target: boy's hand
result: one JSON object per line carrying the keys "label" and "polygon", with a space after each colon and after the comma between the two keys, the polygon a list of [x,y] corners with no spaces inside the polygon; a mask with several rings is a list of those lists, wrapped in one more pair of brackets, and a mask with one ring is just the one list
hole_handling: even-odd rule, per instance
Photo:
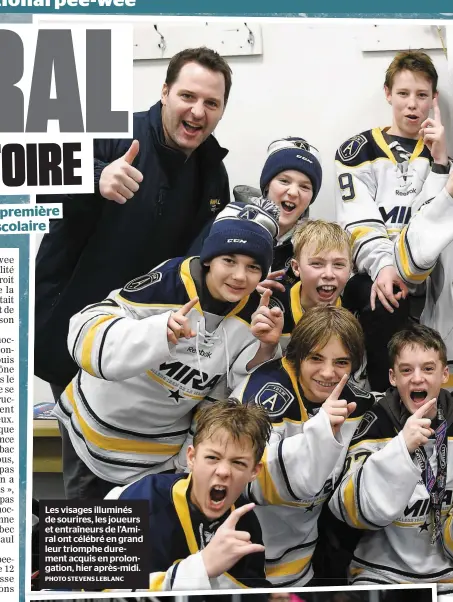
{"label": "boy's hand", "polygon": [[120,204],[124,204],[128,200],[132,198],[139,188],[139,184],[143,181],[143,174],[137,169],[132,166],[132,164],[139,151],[139,144],[138,140],[134,140],[128,150],[123,156],[109,164],[102,170],[99,181],[99,190],[101,195],[108,200],[114,201]]}
{"label": "boy's hand", "polygon": [[340,430],[347,417],[356,409],[356,403],[352,402],[348,403],[345,399],[339,399],[343,389],[348,380],[349,375],[345,373],[340,381],[326,400],[322,405],[322,407],[328,415],[334,436],[340,431]]}
{"label": "boy's hand", "polygon": [[190,311],[198,302],[200,298],[196,297],[183,306],[177,311],[172,313],[169,318],[167,324],[167,341],[176,345],[178,341],[178,339],[182,337],[189,338],[196,336],[196,332],[191,329],[190,322],[187,315]]}
{"label": "boy's hand", "polygon": [[207,546],[201,552],[204,564],[209,578],[216,578],[233,567],[242,557],[249,554],[259,552],[264,552],[265,549],[263,545],[252,543],[248,532],[244,531],[236,531],[236,527],[237,523],[241,517],[254,508],[255,504],[251,503],[235,509],[219,528]]}
{"label": "boy's hand", "polygon": [[278,282],[278,279],[283,277],[287,271],[284,270],[277,270],[269,273],[266,277],[266,279],[259,283],[256,288],[257,292],[261,295],[268,289],[273,290],[279,290],[285,293],[285,286],[280,282]]}
{"label": "boy's hand", "polygon": [[[398,274],[396,268],[393,266],[386,266],[379,271],[378,275],[371,288],[370,301],[371,308],[374,312],[376,305],[376,296],[378,297],[385,309],[391,313],[395,312],[392,305],[397,308],[399,307],[398,300],[406,298],[409,291],[408,288]],[[400,288],[400,292],[394,294],[393,289],[394,285]]]}
{"label": "boy's hand", "polygon": [[417,448],[427,443],[428,439],[435,432],[430,428],[431,422],[430,418],[425,418],[426,414],[434,407],[437,401],[437,398],[433,398],[421,407],[407,420],[402,432],[409,453],[413,453]]}
{"label": "boy's hand", "polygon": [[448,156],[446,139],[444,126],[442,124],[441,119],[441,115],[437,97],[433,98],[433,109],[434,119],[428,118],[421,124],[421,128],[418,135],[423,139],[424,143],[430,151],[433,158],[434,163],[442,165],[448,165]]}
{"label": "boy's hand", "polygon": [[261,298],[259,306],[256,311],[252,316],[251,329],[252,334],[264,344],[274,346],[278,344],[283,328],[283,313],[280,308],[274,306],[271,310],[268,306],[272,292],[267,288]]}

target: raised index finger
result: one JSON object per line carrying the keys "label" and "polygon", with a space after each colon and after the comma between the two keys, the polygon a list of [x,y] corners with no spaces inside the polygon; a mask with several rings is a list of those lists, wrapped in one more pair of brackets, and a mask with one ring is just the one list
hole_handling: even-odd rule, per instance
{"label": "raised index finger", "polygon": [[434,398],[429,401],[424,404],[424,405],[414,412],[413,416],[417,418],[422,418],[433,408],[437,401],[437,398]]}
{"label": "raised index finger", "polygon": [[184,316],[188,314],[193,307],[198,303],[199,299],[198,297],[194,297],[194,298],[181,307],[178,311],[179,314]]}
{"label": "raised index finger", "polygon": [[268,289],[267,288],[261,297],[259,307],[266,306],[266,308],[269,304],[269,300],[273,292]]}
{"label": "raised index finger", "polygon": [[250,503],[235,509],[224,522],[223,526],[235,529],[238,522],[240,518],[255,507],[255,503]]}
{"label": "raised index finger", "polygon": [[433,111],[434,119],[440,123],[441,123],[441,114],[439,105],[437,97],[434,97],[433,102]]}
{"label": "raised index finger", "polygon": [[348,380],[349,376],[348,374],[344,374],[340,381],[329,396],[329,399],[334,400],[338,400],[346,383]]}

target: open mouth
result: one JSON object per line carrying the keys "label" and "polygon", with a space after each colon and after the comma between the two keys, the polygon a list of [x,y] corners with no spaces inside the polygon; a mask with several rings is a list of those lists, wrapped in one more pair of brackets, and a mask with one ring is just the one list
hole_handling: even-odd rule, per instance
{"label": "open mouth", "polygon": [[337,288],[338,287],[336,287],[332,285],[323,285],[316,288],[317,292],[320,298],[326,300],[332,298]]}
{"label": "open mouth", "polygon": [[429,393],[425,390],[415,390],[410,393],[411,400],[415,402],[415,403],[419,403],[423,402],[426,398],[428,394]]}
{"label": "open mouth", "polygon": [[406,118],[410,120],[411,121],[416,122],[418,120],[418,116],[411,114],[407,115],[406,114]]}
{"label": "open mouth", "polygon": [[282,201],[281,204],[281,206],[285,213],[292,213],[296,208],[296,204],[291,202],[286,201]]}
{"label": "open mouth", "polygon": [[216,485],[211,488],[210,493],[210,499],[213,505],[216,506],[216,505],[221,506],[226,497],[227,493],[227,488],[223,486],[219,485]]}
{"label": "open mouth", "polygon": [[183,120],[182,123],[186,131],[192,134],[196,133],[202,130],[202,126],[191,123],[187,121]]}

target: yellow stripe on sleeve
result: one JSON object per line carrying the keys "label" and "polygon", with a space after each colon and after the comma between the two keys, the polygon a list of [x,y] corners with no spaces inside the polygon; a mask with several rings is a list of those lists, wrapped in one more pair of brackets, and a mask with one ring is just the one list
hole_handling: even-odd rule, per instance
{"label": "yellow stripe on sleeve", "polygon": [[357,511],[355,500],[355,494],[353,478],[351,477],[344,490],[344,503],[345,509],[351,521],[356,528],[365,529],[368,528],[358,520]]}
{"label": "yellow stripe on sleeve", "polygon": [[409,266],[409,260],[407,251],[406,246],[404,241],[406,236],[407,226],[402,230],[398,243],[399,254],[401,262],[401,266],[403,270],[405,278],[410,281],[423,282],[428,276],[433,269],[426,271],[421,274],[414,274],[411,270]]}
{"label": "yellow stripe on sleeve", "polygon": [[289,562],[276,565],[275,567],[270,566],[266,563],[266,576],[274,578],[277,577],[285,577],[293,575],[298,575],[307,565],[310,561],[312,557],[311,553],[309,556]]}
{"label": "yellow stripe on sleeve", "polygon": [[103,322],[110,321],[118,316],[103,316],[96,320],[94,324],[90,327],[87,333],[84,338],[83,342],[81,358],[81,368],[93,376],[97,376],[97,375],[93,368],[91,361],[91,357],[95,338],[97,329]]}
{"label": "yellow stripe on sleeve", "polygon": [[[182,444],[165,444],[143,441],[122,439],[114,437],[105,436],[95,431],[85,422],[78,409],[74,398],[73,383],[71,382],[66,389],[65,393],[72,407],[84,436],[85,440],[101,449],[118,452],[125,452],[141,454],[162,455],[172,456],[176,454],[180,451]],[[162,438],[166,437],[163,433]]]}

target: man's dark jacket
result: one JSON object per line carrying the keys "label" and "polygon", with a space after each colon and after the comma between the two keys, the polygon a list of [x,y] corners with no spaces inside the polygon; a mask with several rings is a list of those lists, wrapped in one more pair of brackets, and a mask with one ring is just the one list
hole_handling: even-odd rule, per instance
{"label": "man's dark jacket", "polygon": [[227,173],[222,162],[228,151],[220,147],[212,135],[187,159],[186,154],[164,145],[160,101],[148,111],[134,114],[133,126],[134,138],[139,141],[140,151],[132,165],[142,172],[144,178],[137,193],[123,206],[100,196],[98,186],[100,174],[105,166],[125,154],[132,140],[96,140],[94,146],[95,194],[67,196],[46,195],[37,197],[37,203],[63,202],[64,219],[51,221],[49,233],[43,238],[36,260],[35,331],[35,374],[47,382],[65,387],[78,370],[67,349],[68,324],[71,317],[87,305],[101,301],[108,293],[170,258],[186,255],[191,244],[202,245],[196,239],[207,225],[229,201],[229,187]]}

